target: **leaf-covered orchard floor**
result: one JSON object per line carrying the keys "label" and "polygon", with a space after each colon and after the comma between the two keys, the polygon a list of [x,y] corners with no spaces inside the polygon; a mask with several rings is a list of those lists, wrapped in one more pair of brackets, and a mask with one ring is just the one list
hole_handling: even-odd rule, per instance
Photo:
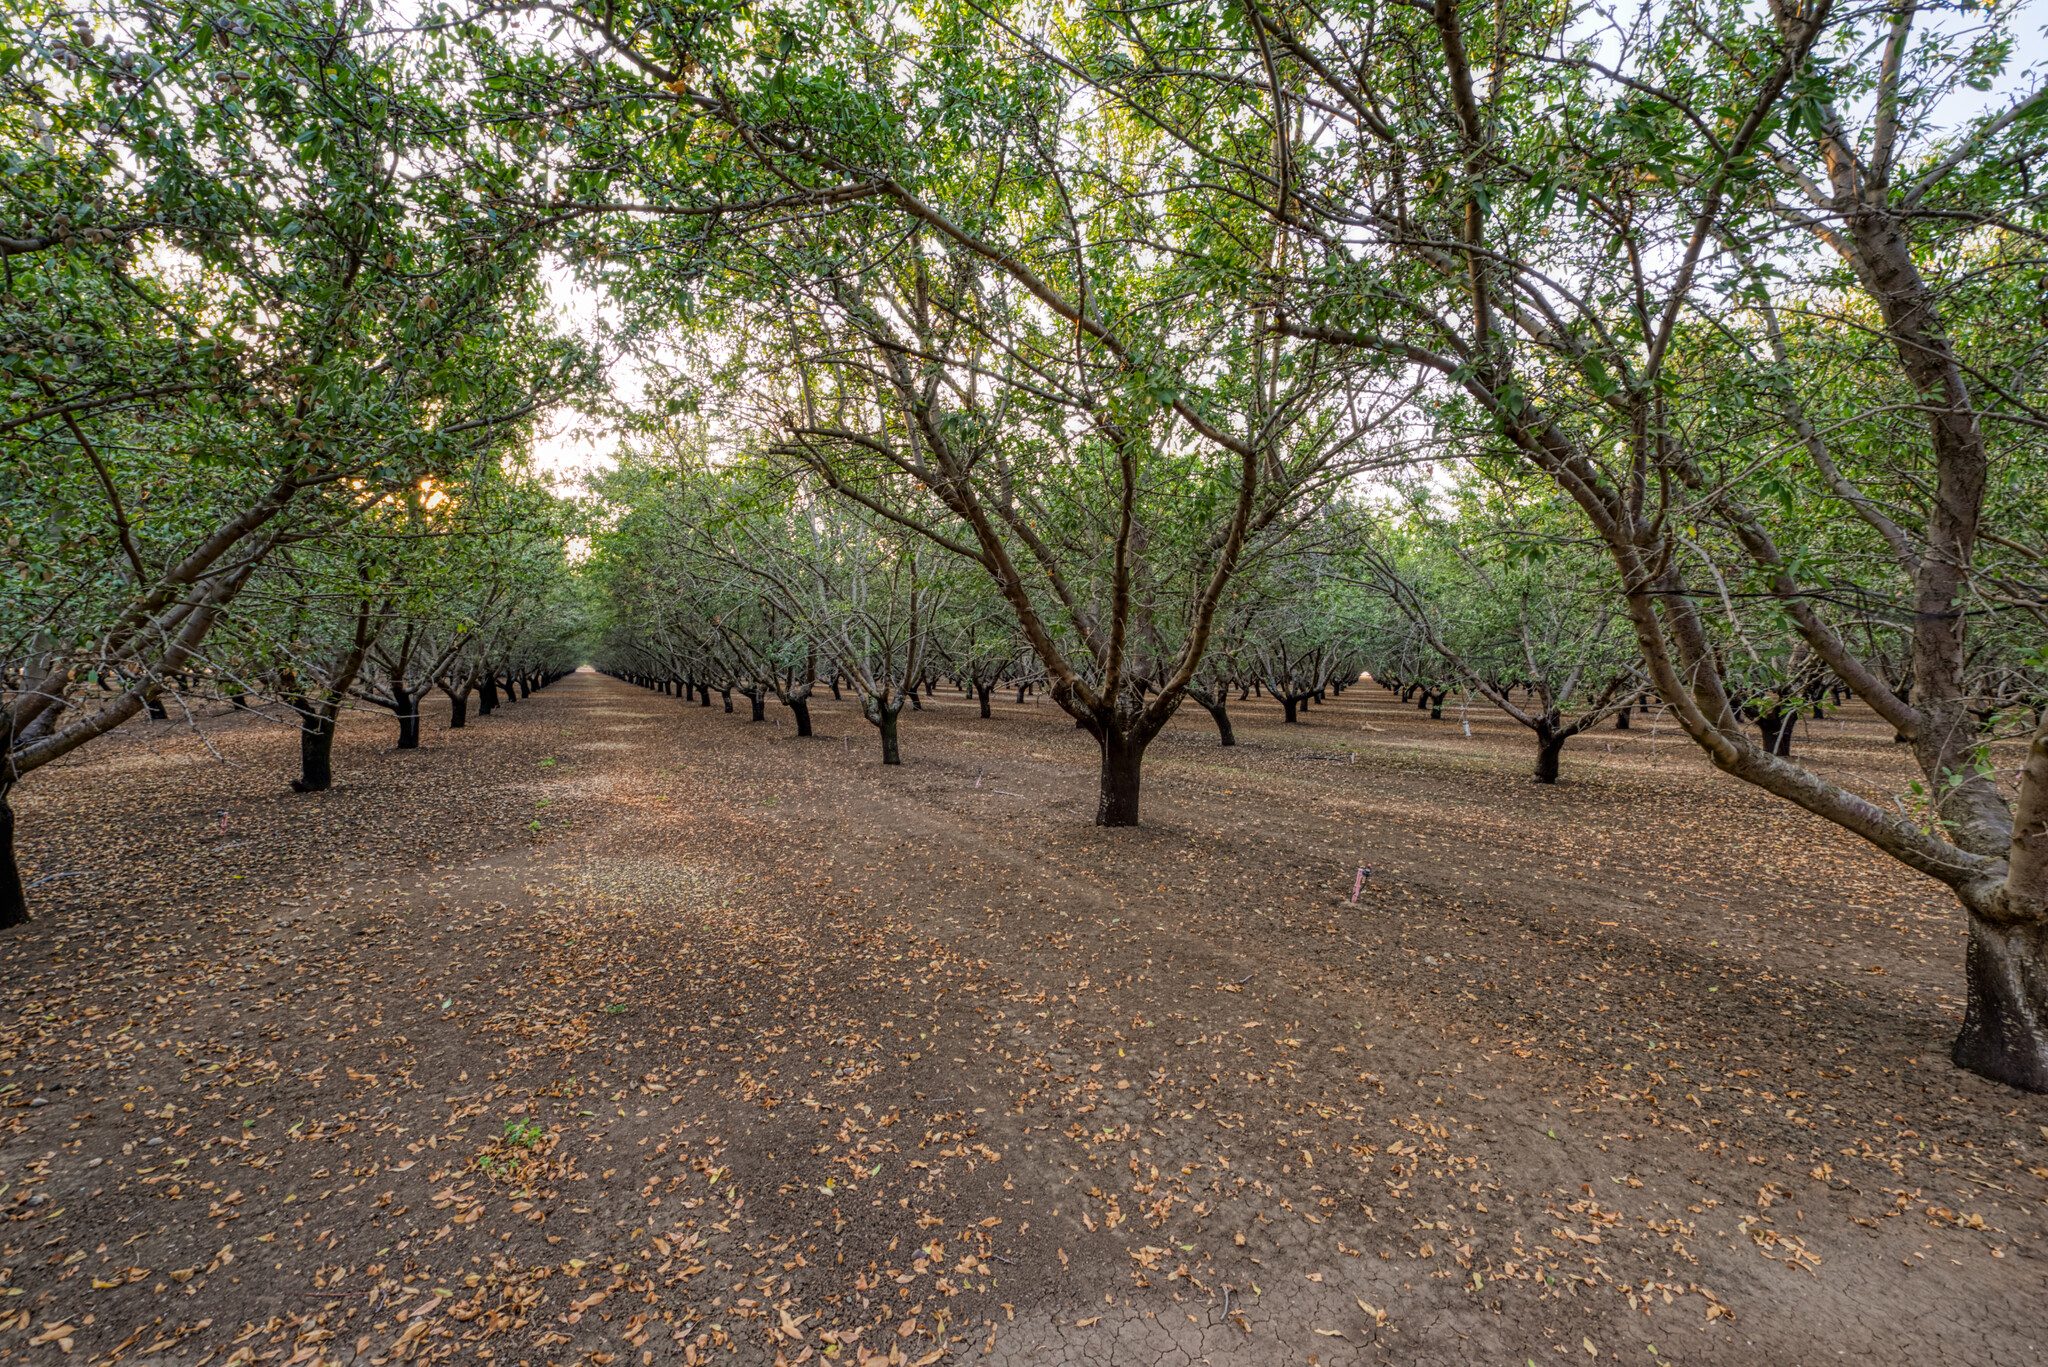
{"label": "leaf-covered orchard floor", "polygon": [[[252,717],[210,719],[207,744],[175,723],[139,723],[16,795],[40,920],[6,936],[0,1045],[0,1361],[678,1363],[712,1362],[1291,1363],[2038,1361],[2048,1105],[1953,1071],[1944,1055],[1960,1006],[1960,926],[1947,901],[1809,819],[1714,775],[1648,726],[1574,741],[1560,788],[1530,787],[1524,738],[1482,715],[1433,723],[1368,686],[1286,728],[1270,704],[1241,704],[1234,752],[1192,707],[1148,760],[1144,829],[1092,828],[1092,745],[1048,705],[941,698],[904,720],[905,767],[886,771],[851,705],[819,704],[817,739],[584,673],[406,753],[375,716],[345,726],[335,792],[290,795],[291,735]],[[1808,753],[1877,792],[1906,782],[1885,732],[1851,719],[1801,736]],[[1359,906],[1345,905],[1359,863],[1375,869]]]}

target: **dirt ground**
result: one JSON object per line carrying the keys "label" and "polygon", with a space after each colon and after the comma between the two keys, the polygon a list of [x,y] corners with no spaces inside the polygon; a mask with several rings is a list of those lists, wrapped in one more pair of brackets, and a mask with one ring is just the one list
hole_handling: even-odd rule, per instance
{"label": "dirt ground", "polygon": [[[387,718],[346,723],[332,793],[290,794],[294,737],[261,717],[135,724],[15,794],[38,921],[0,937],[1,1362],[258,1363],[1021,1363],[2030,1363],[2042,1361],[2048,1104],[1954,1071],[1945,1052],[1961,1011],[1961,921],[1948,897],[1801,814],[1708,771],[1666,725],[1575,739],[1557,788],[1532,787],[1527,737],[1481,711],[1436,722],[1367,685],[1285,727],[1272,703],[1239,703],[1234,750],[1190,707],[1148,758],[1143,828],[1095,829],[1093,745],[1049,704],[940,697],[903,721],[904,766],[890,770],[851,704],[817,703],[817,738],[798,740],[779,707],[761,725],[585,672],[454,732],[434,713],[421,750],[395,752]],[[1799,745],[1828,772],[1882,795],[1908,777],[1886,731],[1853,716],[1804,729]]]}

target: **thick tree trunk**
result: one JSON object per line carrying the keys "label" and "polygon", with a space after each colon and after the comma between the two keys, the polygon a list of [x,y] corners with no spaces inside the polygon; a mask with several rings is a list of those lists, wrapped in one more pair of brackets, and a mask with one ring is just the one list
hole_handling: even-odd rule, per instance
{"label": "thick tree trunk", "polygon": [[908,698],[914,711],[923,711],[922,705],[919,699],[919,690],[913,685],[908,691]]}
{"label": "thick tree trunk", "polygon": [[[1208,712],[1218,729],[1221,747],[1230,747],[1235,745],[1234,730],[1227,712],[1227,703],[1223,702],[1211,705],[1206,702],[1202,704]],[[1222,696],[1227,697],[1227,690]]]}
{"label": "thick tree trunk", "polygon": [[531,675],[523,676],[519,680],[521,691],[522,700],[531,696],[532,688]]}
{"label": "thick tree trunk", "polygon": [[836,673],[832,676],[831,683],[831,689],[834,700],[842,700],[839,677]]}
{"label": "thick tree trunk", "polygon": [[443,689],[450,700],[450,710],[449,729],[464,729],[466,725],[468,706],[469,689],[465,687],[458,691]]}
{"label": "thick tree trunk", "polygon": [[884,765],[901,765],[898,735],[898,721],[901,708],[899,703],[894,709],[877,708],[871,718],[879,729],[882,749],[882,761]]}
{"label": "thick tree trunk", "polygon": [[1568,736],[1541,727],[1537,732],[1539,741],[1537,759],[1533,781],[1539,784],[1555,784],[1559,776],[1559,762],[1561,753]]}
{"label": "thick tree trunk", "polygon": [[1792,741],[1797,713],[1766,713],[1757,719],[1766,752],[1780,758],[1790,758],[1792,754]]}
{"label": "thick tree trunk", "polygon": [[1298,703],[1296,698],[1290,694],[1282,696],[1278,695],[1283,707],[1285,724],[1296,724],[1298,720]]}
{"label": "thick tree trunk", "polygon": [[1961,1068],[2023,1091],[2048,1093],[2048,924],[2032,921],[1999,924],[1972,914],[1966,956],[1966,1017],[1952,1051],[1952,1061]]}
{"label": "thick tree trunk", "polygon": [[797,737],[809,737],[813,735],[812,722],[807,699],[800,698],[788,704],[795,718],[796,732]]}
{"label": "thick tree trunk", "polygon": [[1430,720],[1443,720],[1443,705],[1448,693],[1439,693],[1430,698]]}
{"label": "thick tree trunk", "polygon": [[322,792],[331,788],[333,780],[331,754],[337,723],[332,716],[302,714],[300,732],[301,777],[290,784],[294,791],[302,793]]}
{"label": "thick tree trunk", "polygon": [[168,720],[168,714],[161,697],[155,694],[150,694],[145,700],[148,718],[152,720]]}
{"label": "thick tree trunk", "polygon": [[976,692],[978,696],[981,719],[989,719],[992,715],[990,702],[992,690],[992,685],[976,685]]}
{"label": "thick tree trunk", "polygon": [[481,682],[479,688],[479,716],[489,716],[498,706],[498,692],[495,679],[486,673]]}
{"label": "thick tree trunk", "polygon": [[1020,684],[1017,688],[1017,696],[1016,701],[1019,706],[1024,703],[1027,690],[1030,686],[1027,684]]}
{"label": "thick tree trunk", "polygon": [[1138,826],[1140,814],[1141,771],[1145,745],[1121,739],[1103,739],[1099,802],[1095,825],[1109,827]]}
{"label": "thick tree trunk", "polygon": [[757,689],[747,693],[751,706],[751,721],[760,722],[765,720],[765,693]]}
{"label": "thick tree trunk", "polygon": [[15,817],[4,793],[0,793],[0,930],[26,923],[31,919],[26,902],[26,891],[20,874],[15,847]]}
{"label": "thick tree trunk", "polygon": [[1625,704],[1616,714],[1615,730],[1631,730],[1631,707]]}
{"label": "thick tree trunk", "polygon": [[420,742],[418,698],[407,690],[394,687],[393,694],[396,705],[394,709],[399,729],[397,748],[401,750],[417,749]]}

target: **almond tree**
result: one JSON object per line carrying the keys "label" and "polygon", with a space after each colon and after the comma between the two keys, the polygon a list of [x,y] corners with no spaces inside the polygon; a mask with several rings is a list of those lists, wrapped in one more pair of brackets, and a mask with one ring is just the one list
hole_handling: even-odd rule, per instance
{"label": "almond tree", "polygon": [[25,776],[135,717],[200,661],[209,637],[280,549],[342,534],[389,492],[469,473],[581,374],[570,352],[534,322],[538,300],[528,226],[492,216],[477,201],[491,183],[486,140],[471,140],[441,99],[449,71],[437,54],[364,33],[346,11],[320,3],[214,12],[174,26],[157,6],[104,5],[88,14],[32,3],[9,28],[0,77],[0,253],[7,264],[0,304],[0,524],[18,576],[0,602],[0,742],[0,926],[26,918],[6,796]]}
{"label": "almond tree", "polygon": [[[2030,735],[2017,763],[2000,763],[1980,727],[1968,660],[1980,622],[2010,613],[2042,619],[2048,563],[2040,528],[2043,414],[2031,400],[2043,356],[2011,327],[2038,274],[2039,207],[2029,176],[2048,148],[2048,96],[2035,73],[2009,75],[2012,15],[1994,9],[1932,41],[1916,42],[1917,5],[1874,10],[1800,1],[1658,7],[1596,36],[1563,11],[1451,0],[1420,6],[1361,0],[1295,12],[1247,0],[1220,26],[1181,6],[1099,11],[1094,46],[1073,56],[1105,98],[1171,126],[1203,172],[1317,243],[1276,290],[1276,330],[1398,361],[1430,379],[1434,418],[1451,450],[1495,442],[1564,497],[1612,566],[1611,592],[1668,715],[1718,768],[1822,816],[1952,890],[1969,917],[1968,1012],[1953,1055],[1959,1065],[2022,1088],[2048,1091],[2048,729],[2016,716],[2007,735]],[[1809,651],[1914,748],[1917,808],[1891,810],[1754,740],[1714,645],[1712,580],[1682,543],[1696,528],[1712,528],[1730,592],[1766,595]],[[1860,647],[1851,600],[1867,595],[1907,622],[1909,676]],[[1251,174],[1240,153],[1248,127],[1275,138],[1308,117],[1324,130],[1315,150],[1271,174]],[[1863,554],[1846,562],[1798,511],[1803,501],[1860,530]],[[1229,115],[1192,126],[1171,116],[1194,101]],[[1868,383],[1845,390],[1832,382],[1852,350]],[[1996,97],[1987,113],[1969,113],[1957,98],[1988,84]]]}

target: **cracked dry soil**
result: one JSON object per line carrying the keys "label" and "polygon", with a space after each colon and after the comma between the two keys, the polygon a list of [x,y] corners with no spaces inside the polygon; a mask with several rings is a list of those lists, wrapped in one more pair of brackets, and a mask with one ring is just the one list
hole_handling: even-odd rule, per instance
{"label": "cracked dry soil", "polygon": [[[374,716],[346,723],[333,793],[290,794],[291,733],[250,715],[208,717],[207,744],[178,724],[138,723],[16,795],[39,920],[6,935],[0,1040],[1,1361],[245,1363],[1010,1363],[2039,1362],[2048,1104],[1954,1071],[1944,1057],[1960,1008],[1960,921],[1945,898],[1808,818],[1718,777],[1648,726],[1575,740],[1558,789],[1531,788],[1522,738],[1484,717],[1435,722],[1364,685],[1288,727],[1259,699],[1235,707],[1241,746],[1222,750],[1195,708],[1154,745],[1140,830],[1093,829],[1093,749],[1050,705],[938,697],[904,718],[905,767],[885,771],[853,706],[820,701],[813,740],[585,672],[403,753]],[[1905,782],[1880,728],[1853,719],[1810,727],[1802,751],[1874,793]]]}

